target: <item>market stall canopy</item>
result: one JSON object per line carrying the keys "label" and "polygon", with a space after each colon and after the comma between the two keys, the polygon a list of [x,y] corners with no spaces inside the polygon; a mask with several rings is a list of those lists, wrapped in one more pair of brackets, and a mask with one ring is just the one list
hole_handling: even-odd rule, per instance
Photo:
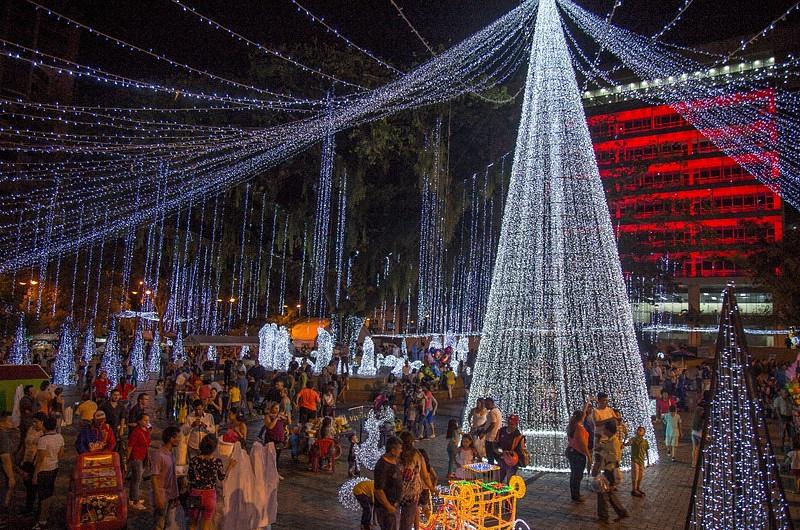
{"label": "market stall canopy", "polygon": [[243,346],[245,345],[258,347],[259,341],[257,336],[223,336],[201,335],[187,336],[184,342],[185,346],[209,346],[226,347]]}

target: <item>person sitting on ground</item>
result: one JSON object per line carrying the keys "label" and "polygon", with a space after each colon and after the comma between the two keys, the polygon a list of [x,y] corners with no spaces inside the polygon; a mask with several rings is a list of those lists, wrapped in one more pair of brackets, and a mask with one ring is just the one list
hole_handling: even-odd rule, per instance
{"label": "person sitting on ground", "polygon": [[115,447],[116,443],[115,435],[106,421],[106,414],[101,410],[96,410],[94,414],[92,422],[83,426],[75,442],[75,447],[78,454],[93,452],[111,451]]}

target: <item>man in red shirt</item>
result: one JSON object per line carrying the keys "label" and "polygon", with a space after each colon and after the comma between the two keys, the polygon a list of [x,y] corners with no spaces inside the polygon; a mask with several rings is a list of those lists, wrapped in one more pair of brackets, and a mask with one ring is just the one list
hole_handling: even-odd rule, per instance
{"label": "man in red shirt", "polygon": [[144,501],[140,496],[140,490],[143,476],[144,462],[148,455],[148,451],[150,444],[150,433],[149,418],[147,414],[140,414],[137,420],[136,427],[130,432],[128,442],[128,451],[127,458],[129,467],[131,471],[131,477],[129,499],[129,506],[134,509],[141,510],[145,509]]}
{"label": "man in red shirt", "polygon": [[308,380],[307,386],[298,393],[296,397],[296,404],[299,410],[299,420],[302,425],[310,419],[316,418],[317,410],[321,400],[319,393],[313,388],[313,383]]}
{"label": "man in red shirt", "polygon": [[108,396],[108,391],[110,382],[107,375],[106,371],[102,370],[99,376],[94,382],[95,401],[98,401],[102,399],[106,399]]}
{"label": "man in red shirt", "polygon": [[129,394],[135,390],[135,387],[127,381],[128,380],[124,377],[120,379],[118,385],[111,391],[113,392],[118,391],[120,394],[120,399],[123,401],[128,402]]}

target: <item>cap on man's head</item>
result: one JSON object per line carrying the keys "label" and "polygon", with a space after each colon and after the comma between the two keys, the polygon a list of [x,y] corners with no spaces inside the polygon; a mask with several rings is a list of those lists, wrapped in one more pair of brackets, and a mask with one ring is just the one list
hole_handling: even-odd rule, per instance
{"label": "cap on man's head", "polygon": [[106,413],[101,410],[97,410],[94,414],[93,418],[94,417],[96,419],[100,419],[105,420],[106,418]]}
{"label": "cap on man's head", "polygon": [[600,391],[602,392],[598,392],[596,397],[597,397],[598,401],[600,399],[606,399],[608,398],[608,394],[604,392]]}

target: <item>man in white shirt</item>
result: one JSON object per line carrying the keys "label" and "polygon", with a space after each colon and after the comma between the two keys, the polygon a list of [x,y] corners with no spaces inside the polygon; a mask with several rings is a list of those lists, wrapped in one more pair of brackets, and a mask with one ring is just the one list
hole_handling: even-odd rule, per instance
{"label": "man in white shirt", "polygon": [[592,410],[591,417],[593,424],[593,428],[595,443],[599,440],[601,433],[601,425],[610,420],[617,421],[617,417],[613,409],[608,406],[608,395],[603,392],[598,392],[596,398],[596,403]]}
{"label": "man in white shirt", "polygon": [[55,481],[58,470],[59,461],[63,456],[65,442],[63,436],[56,432],[57,422],[54,417],[49,417],[44,420],[45,434],[40,437],[37,443],[37,450],[35,458],[34,471],[32,478],[32,483],[37,486],[37,494],[39,501],[39,511],[37,524],[33,526],[31,530],[42,530],[48,528],[48,516],[50,512],[50,505],[53,498]]}
{"label": "man in white shirt", "polygon": [[491,464],[495,464],[499,458],[495,450],[497,434],[502,426],[503,420],[502,413],[495,404],[493,398],[487,397],[484,401],[486,409],[488,410],[487,418],[482,430],[485,434],[487,462]]}
{"label": "man in white shirt", "polygon": [[189,458],[199,454],[199,445],[201,440],[209,433],[216,433],[216,429],[213,417],[210,413],[205,412],[202,401],[198,399],[193,402],[193,412],[187,416],[184,426],[184,435],[188,434],[188,440]]}

